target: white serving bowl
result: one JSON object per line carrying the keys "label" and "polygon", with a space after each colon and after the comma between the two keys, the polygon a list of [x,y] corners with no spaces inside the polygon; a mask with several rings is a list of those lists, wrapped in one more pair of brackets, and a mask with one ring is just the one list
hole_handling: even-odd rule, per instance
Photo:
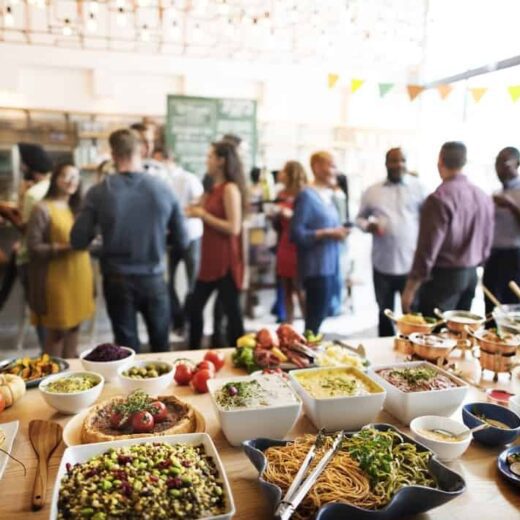
{"label": "white serving bowl", "polygon": [[458,435],[469,431],[469,428],[462,423],[446,417],[438,416],[424,416],[415,418],[411,421],[410,426],[413,436],[417,441],[431,449],[438,457],[441,461],[452,461],[458,458],[465,452],[472,440],[472,435],[468,432],[461,441],[452,442],[436,440],[430,438],[422,434],[420,430],[426,430],[439,429]]}
{"label": "white serving bowl", "polygon": [[85,370],[96,372],[102,375],[107,383],[118,379],[118,369],[133,361],[135,357],[135,351],[128,347],[120,347],[130,352],[130,355],[120,360],[101,362],[87,360],[84,358],[94,350],[94,348],[89,349],[81,353],[79,357]]}
{"label": "white serving bowl", "polygon": [[228,479],[215,446],[210,436],[206,433],[193,433],[189,434],[171,435],[158,438],[154,437],[121,440],[68,447],[63,454],[55,481],[51,503],[50,520],[58,520],[58,503],[61,481],[67,472],[67,464],[83,463],[95,456],[103,453],[111,449],[117,449],[122,447],[146,443],[162,442],[173,445],[181,443],[196,446],[203,444],[206,453],[214,462],[224,489],[226,508],[223,514],[217,516],[205,517],[204,520],[231,520],[236,511]]}
{"label": "white serving bowl", "polygon": [[[118,382],[125,392],[130,393],[136,390],[140,389],[149,394],[150,395],[159,395],[169,386],[173,383],[173,378],[174,366],[170,363],[165,361],[151,360],[134,360],[134,361],[118,368]],[[136,379],[122,375],[122,372],[133,367],[143,367],[152,363],[158,365],[162,365],[168,367],[168,372],[160,376],[154,378]]]}
{"label": "white serving bowl", "polygon": [[289,401],[274,405],[251,408],[245,408],[228,410],[221,407],[216,401],[215,394],[221,387],[230,382],[251,381],[259,377],[278,378],[277,375],[265,376],[261,375],[255,375],[213,379],[208,380],[208,387],[213,404],[217,412],[222,430],[229,443],[234,446],[239,446],[243,441],[261,437],[280,439],[284,438],[292,428],[300,414],[302,405],[301,401],[288,382],[283,380],[295,398],[294,402]]}
{"label": "white serving bowl", "polygon": [[[64,414],[76,414],[92,405],[99,397],[102,391],[104,384],[104,377],[97,373],[86,371],[71,371],[73,372],[60,373],[46,377],[39,385],[40,392],[47,404]],[[46,388],[50,383],[59,379],[68,378],[72,376],[88,376],[99,381],[97,385],[88,390],[74,393],[63,393],[49,392]]]}
{"label": "white serving bowl", "polygon": [[[332,367],[324,368],[320,367],[293,371],[289,373],[291,381],[302,400],[305,412],[316,428],[323,428],[328,431],[345,430],[352,430],[357,429],[373,421],[381,409],[386,395],[384,388],[363,372],[353,367]],[[368,395],[356,396],[343,396],[318,399],[310,395],[297,379],[298,374],[321,371],[328,372],[349,373],[373,386],[378,391]]]}
{"label": "white serving bowl", "polygon": [[508,404],[509,408],[518,415],[520,416],[520,393],[517,393],[517,394],[511,397]]}
{"label": "white serving bowl", "polygon": [[[433,364],[424,361],[396,363],[371,367],[368,374],[385,389],[387,394],[383,408],[404,424],[408,425],[414,418],[424,415],[435,415],[448,416],[455,412],[462,403],[467,392],[468,386],[465,382]],[[399,389],[377,374],[377,370],[388,368],[412,368],[424,365],[428,366],[448,377],[458,385],[457,387],[440,390],[413,392],[405,392]]]}

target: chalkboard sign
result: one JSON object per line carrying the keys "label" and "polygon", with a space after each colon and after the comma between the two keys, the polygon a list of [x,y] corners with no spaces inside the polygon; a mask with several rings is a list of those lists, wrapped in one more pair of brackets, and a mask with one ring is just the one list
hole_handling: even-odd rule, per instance
{"label": "chalkboard sign", "polygon": [[167,120],[165,129],[166,145],[173,152],[177,162],[186,169],[202,177],[206,171],[206,157],[209,144],[214,141],[219,139],[226,133],[236,134],[243,139],[241,147],[246,174],[253,165],[256,152],[256,101],[244,99],[228,99],[181,96],[170,95],[167,101]]}

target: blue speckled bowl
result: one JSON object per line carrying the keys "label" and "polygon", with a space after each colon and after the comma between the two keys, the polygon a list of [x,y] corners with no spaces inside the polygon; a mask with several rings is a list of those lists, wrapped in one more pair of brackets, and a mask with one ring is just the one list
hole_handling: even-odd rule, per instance
{"label": "blue speckled bowl", "polygon": [[508,430],[493,427],[474,433],[472,438],[481,443],[491,446],[495,446],[512,443],[520,434],[520,417],[514,412],[509,409],[499,405],[485,402],[477,402],[475,403],[469,403],[463,406],[462,411],[462,417],[464,424],[470,428],[473,428],[483,423],[475,414],[481,414],[490,419],[498,420],[509,426],[512,429]]}
{"label": "blue speckled bowl", "polygon": [[498,456],[497,461],[497,465],[498,469],[503,476],[510,482],[519,487],[520,487],[520,477],[516,475],[510,471],[509,466],[506,461],[507,457],[508,456],[516,453],[520,454],[520,446],[514,446],[505,450]]}
{"label": "blue speckled bowl", "polygon": [[[462,494],[466,487],[464,479],[455,472],[441,464],[432,453],[429,465],[430,471],[438,483],[439,489],[420,486],[406,486],[400,489],[383,509],[375,510],[370,510],[343,503],[331,503],[321,507],[315,520],[393,520],[424,512],[444,504]],[[268,447],[286,445],[289,441],[266,439],[261,438],[243,442],[245,453],[259,472],[259,481],[274,509],[282,497],[282,490],[277,486],[266,482],[262,476],[267,465],[267,461],[263,453]],[[373,424],[375,428],[382,431],[393,430],[398,432],[406,441],[416,445],[422,451],[430,451],[424,446],[401,432],[393,426],[388,424]]]}

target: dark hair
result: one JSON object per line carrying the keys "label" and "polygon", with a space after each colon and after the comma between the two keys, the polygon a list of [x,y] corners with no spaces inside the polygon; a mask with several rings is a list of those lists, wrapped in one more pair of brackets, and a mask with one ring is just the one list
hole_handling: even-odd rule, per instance
{"label": "dark hair", "polygon": [[514,147],[508,146],[510,147],[506,147],[499,152],[502,153],[506,153],[511,156],[518,162],[520,162],[520,153],[518,149]]}
{"label": "dark hair", "polygon": [[235,134],[229,133],[225,134],[224,134],[221,140],[224,141],[230,142],[232,144],[237,147],[241,144],[242,140],[242,138]]}
{"label": "dark hair", "polygon": [[223,171],[224,177],[227,182],[232,182],[236,184],[241,194],[241,204],[244,214],[247,207],[247,196],[245,180],[243,170],[243,166],[235,145],[228,141],[222,140],[211,144],[217,157],[224,159],[224,164]]}
{"label": "dark hair", "polygon": [[461,142],[453,141],[451,142],[447,142],[443,144],[440,151],[440,155],[443,165],[447,168],[453,170],[458,170],[463,168],[466,163],[467,159],[467,151],[466,146]]}
{"label": "dark hair", "polygon": [[261,175],[261,170],[260,168],[255,166],[256,167],[252,167],[250,171],[250,179],[253,184],[257,184],[259,182]]}
{"label": "dark hair", "polygon": [[138,122],[139,123],[135,123],[130,126],[130,129],[136,131],[140,133],[147,131],[149,127],[148,125],[144,123]]}
{"label": "dark hair", "polygon": [[141,139],[135,130],[123,128],[125,129],[116,130],[109,135],[109,143],[114,157],[118,159],[130,159],[134,153],[139,152],[141,144]]}
{"label": "dark hair", "polygon": [[404,158],[404,153],[401,147],[395,147],[390,149],[386,152],[385,159],[385,164],[388,163],[389,158],[391,153],[395,152],[396,151],[400,151]]}
{"label": "dark hair", "polygon": [[[67,167],[77,168],[72,162],[63,162],[54,168],[50,180],[49,188],[44,198],[47,199],[53,199],[57,197],[59,193],[58,192],[57,179]],[[73,214],[78,214],[82,200],[82,189],[81,178],[80,180],[76,192],[69,197],[69,206]]]}

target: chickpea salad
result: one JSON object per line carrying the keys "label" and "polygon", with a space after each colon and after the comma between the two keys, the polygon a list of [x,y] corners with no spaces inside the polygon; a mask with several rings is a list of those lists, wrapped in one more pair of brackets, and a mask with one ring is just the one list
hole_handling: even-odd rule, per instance
{"label": "chickpea salad", "polygon": [[224,514],[226,507],[224,485],[212,458],[206,454],[203,445],[194,446],[186,444],[145,443],[106,451],[84,463],[67,464],[67,473],[61,481],[58,503],[58,519],[85,519],[98,520],[121,519],[168,519],[173,518],[193,519]]}

